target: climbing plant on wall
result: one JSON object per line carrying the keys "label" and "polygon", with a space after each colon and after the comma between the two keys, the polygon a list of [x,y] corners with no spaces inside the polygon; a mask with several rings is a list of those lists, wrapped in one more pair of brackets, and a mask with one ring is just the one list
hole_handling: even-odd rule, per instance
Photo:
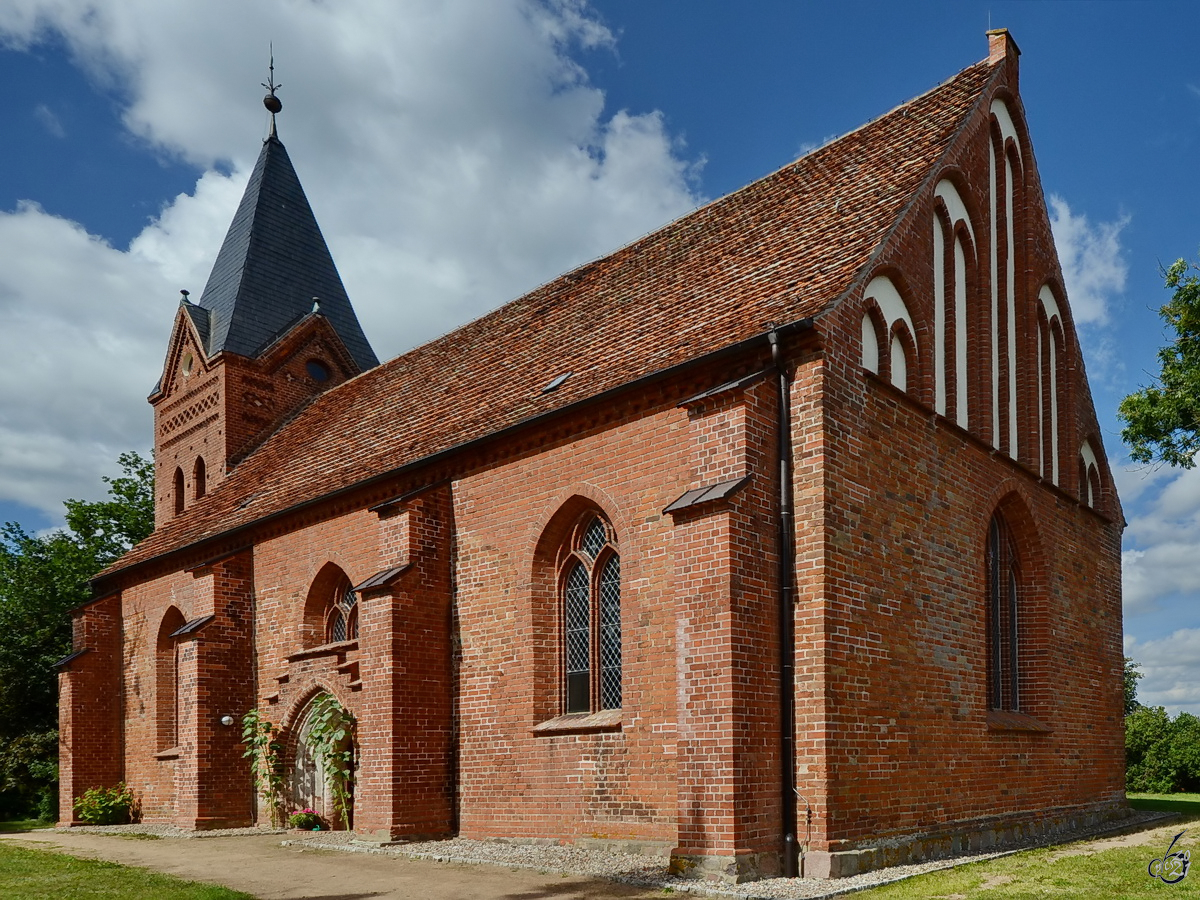
{"label": "climbing plant on wall", "polygon": [[356,719],[332,694],[323,693],[314,698],[309,715],[305,742],[324,774],[326,782],[332,794],[338,814],[346,828],[352,827],[354,763],[356,739]]}
{"label": "climbing plant on wall", "polygon": [[285,778],[283,770],[283,746],[278,740],[278,727],[264,717],[258,709],[251,709],[242,719],[242,743],[247,746],[242,756],[251,760],[251,767],[257,790],[268,809],[272,827],[281,827],[284,820]]}

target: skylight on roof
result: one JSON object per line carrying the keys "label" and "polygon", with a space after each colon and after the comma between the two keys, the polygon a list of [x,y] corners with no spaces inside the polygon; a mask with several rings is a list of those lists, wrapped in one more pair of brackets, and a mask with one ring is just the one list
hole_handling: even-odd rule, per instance
{"label": "skylight on roof", "polygon": [[542,389],[542,393],[549,393],[558,389],[574,372],[568,372],[558,376]]}

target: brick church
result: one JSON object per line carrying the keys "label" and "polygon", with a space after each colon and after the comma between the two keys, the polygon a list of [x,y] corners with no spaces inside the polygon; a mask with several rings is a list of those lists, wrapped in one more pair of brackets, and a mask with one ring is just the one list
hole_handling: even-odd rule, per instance
{"label": "brick church", "polygon": [[274,124],[198,303],[180,303],[160,382],[154,389],[156,531],[95,581],[95,598],[74,612],[74,652],[60,664],[62,822],[86,788],[128,782],[147,821],[204,829],[268,821],[242,750],[240,720],[252,708],[279,727],[291,803],[329,801],[303,740],[315,698],[331,694],[355,717],[352,830],[373,843],[442,835],[572,842],[669,854],[677,871],[733,881],[782,873],[832,877],[1107,820],[1124,814],[1120,544],[1123,519],[1101,440],[1018,89],[1018,48],[1005,30],[989,32],[989,57],[928,92],[768,176],[427,344],[380,364],[361,328]]}

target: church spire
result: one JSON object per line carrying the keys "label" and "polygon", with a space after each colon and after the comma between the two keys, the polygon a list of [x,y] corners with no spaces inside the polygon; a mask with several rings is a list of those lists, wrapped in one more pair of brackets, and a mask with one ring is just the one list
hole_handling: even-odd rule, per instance
{"label": "church spire", "polygon": [[210,318],[208,355],[224,351],[256,359],[265,349],[311,313],[313,297],[321,297],[321,314],[328,320],[361,372],[378,365],[378,360],[363,333],[328,248],[289,157],[276,132],[275,116],[283,107],[275,93],[280,86],[273,81],[273,52],[264,104],[272,116],[271,132],[263,147],[198,304]]}

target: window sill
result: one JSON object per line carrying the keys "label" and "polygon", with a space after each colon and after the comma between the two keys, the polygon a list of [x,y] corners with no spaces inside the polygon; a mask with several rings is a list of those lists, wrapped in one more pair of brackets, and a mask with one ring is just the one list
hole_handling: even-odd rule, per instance
{"label": "window sill", "polygon": [[290,663],[305,659],[344,653],[358,648],[358,639],[329,643],[299,651],[286,657],[286,661]]}
{"label": "window sill", "polygon": [[154,758],[160,760],[170,760],[179,758],[181,754],[181,749],[177,746],[171,748],[159,751],[154,754]]}
{"label": "window sill", "polygon": [[989,731],[1002,732],[1012,732],[1041,733],[1046,734],[1053,733],[1053,729],[1036,719],[1024,713],[1008,710],[989,710],[987,714],[987,727]]}
{"label": "window sill", "polygon": [[531,734],[540,735],[580,734],[606,732],[618,732],[622,730],[622,710],[617,709],[591,713],[576,713],[563,715],[538,724],[531,729]]}

